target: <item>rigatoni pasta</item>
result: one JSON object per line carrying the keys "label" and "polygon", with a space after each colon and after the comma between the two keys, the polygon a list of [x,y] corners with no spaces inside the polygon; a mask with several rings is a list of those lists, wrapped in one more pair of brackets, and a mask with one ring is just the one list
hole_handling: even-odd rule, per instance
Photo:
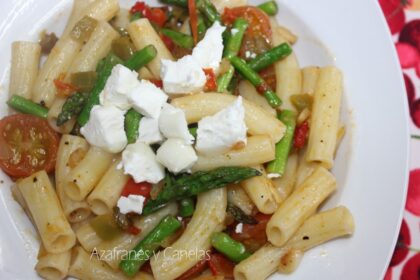
{"label": "rigatoni pasta", "polygon": [[48,177],[45,171],[40,171],[27,178],[20,180],[17,184],[19,189],[23,196],[36,225],[44,246],[47,251],[51,253],[61,253],[67,251],[73,247],[76,240],[75,235],[70,226],[61,208],[58,198]]}
{"label": "rigatoni pasta", "polygon": [[[21,41],[13,43],[9,106],[19,113],[0,119],[1,169],[17,181],[10,191],[37,229],[42,242],[35,270],[45,279],[146,279],[167,280],[180,279],[221,280],[231,275],[240,280],[263,280],[275,272],[290,274],[297,270],[306,250],[335,238],[354,233],[354,222],[350,211],[343,206],[316,214],[318,207],[336,190],[336,180],[330,169],[346,128],[339,118],[343,86],[341,72],[333,66],[300,68],[297,57],[292,48],[298,37],[269,16],[277,14],[277,3],[270,1],[253,8],[244,0],[215,0],[187,3],[177,0],[164,0],[169,7],[151,7],[148,3],[137,2],[129,9],[120,7],[118,0],[75,0],[65,29],[56,43],[54,35],[45,36],[39,44]],[[207,266],[216,271],[219,262],[226,272],[211,276]],[[41,44],[45,61],[38,72]],[[149,261],[151,270],[143,269]]]}
{"label": "rigatoni pasta", "polygon": [[12,43],[12,60],[10,73],[9,94],[14,95],[18,95],[26,98],[31,100],[33,86],[37,75],[39,66],[41,51],[41,46],[37,43],[20,41]]}

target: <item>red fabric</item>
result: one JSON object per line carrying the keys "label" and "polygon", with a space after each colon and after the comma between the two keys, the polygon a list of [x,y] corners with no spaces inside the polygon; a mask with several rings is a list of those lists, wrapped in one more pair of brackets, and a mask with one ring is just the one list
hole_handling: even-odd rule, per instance
{"label": "red fabric", "polygon": [[404,216],[395,250],[388,269],[383,280],[420,280],[420,171],[420,70],[420,0],[378,0],[381,6],[393,37],[404,75],[411,118],[412,119],[411,128],[412,139],[411,146],[412,159],[408,190],[408,195],[406,203]]}

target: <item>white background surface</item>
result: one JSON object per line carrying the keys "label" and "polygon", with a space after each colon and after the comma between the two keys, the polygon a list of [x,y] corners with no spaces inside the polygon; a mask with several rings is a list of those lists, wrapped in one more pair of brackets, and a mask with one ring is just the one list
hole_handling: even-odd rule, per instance
{"label": "white background surface", "polygon": [[[406,98],[396,56],[381,12],[375,0],[334,1],[328,0],[284,0],[280,2],[280,12],[278,16],[280,23],[290,28],[300,37],[295,47],[301,66],[335,64],[343,70],[345,81],[345,90],[343,119],[347,126],[347,134],[338,155],[334,172],[338,178],[339,189],[323,207],[327,209],[339,204],[347,206],[355,216],[356,232],[352,238],[341,239],[316,248],[307,253],[297,271],[290,276],[273,276],[272,279],[319,279],[362,280],[381,279],[390,258],[398,230],[406,190],[407,170],[408,136],[406,113]],[[50,0],[1,0],[0,6],[0,116],[6,115],[7,85],[11,42],[17,40],[36,40],[39,32],[46,28],[51,31],[60,31],[71,7],[71,0],[54,1]],[[12,200],[9,189],[11,181],[1,173],[0,180],[0,279],[33,279],[37,277],[33,269],[35,264],[38,245],[36,233],[17,204]],[[121,1],[127,7],[135,1]]]}

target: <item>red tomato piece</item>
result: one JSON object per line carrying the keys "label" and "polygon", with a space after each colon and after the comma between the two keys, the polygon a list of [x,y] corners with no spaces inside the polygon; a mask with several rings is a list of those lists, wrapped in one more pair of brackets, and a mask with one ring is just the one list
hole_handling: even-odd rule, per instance
{"label": "red tomato piece", "polygon": [[160,34],[160,36],[165,45],[171,53],[175,49],[175,45],[171,38],[170,38],[167,36],[163,34]]}
{"label": "red tomato piece", "polygon": [[217,88],[216,76],[213,70],[214,69],[208,68],[204,69],[203,70],[206,76],[206,81],[207,79],[205,86],[205,91],[215,91]]}
{"label": "red tomato piece", "polygon": [[[268,222],[272,215],[266,215],[261,213],[257,213],[254,218],[259,222],[253,225],[249,224],[244,224],[243,227],[242,233],[237,233],[233,230],[229,232],[232,238],[238,241],[243,243],[247,248],[249,250],[253,252],[254,251],[265,244],[267,241],[266,230],[266,226]],[[233,229],[236,227],[236,222],[232,228]]]}
{"label": "red tomato piece", "polygon": [[146,197],[146,198],[150,198],[150,192],[152,188],[151,184],[146,182],[135,183],[133,179],[130,179],[127,183],[122,191],[121,196],[127,197],[130,195],[140,195]]}
{"label": "red tomato piece", "polygon": [[163,27],[167,20],[167,14],[164,8],[151,8],[143,2],[136,2],[132,7],[130,10],[130,13],[133,14],[137,13],[141,13],[142,16],[148,19],[152,22],[161,27]]}
{"label": "red tomato piece", "polygon": [[156,86],[162,89],[163,89],[163,81],[159,79],[150,79],[149,81],[155,85]]}
{"label": "red tomato piece", "polygon": [[29,176],[37,171],[44,170],[49,173],[54,170],[59,142],[59,135],[51,128],[46,120],[35,116],[23,114],[16,114],[3,118],[0,122],[0,168],[9,175],[16,178]]}
{"label": "red tomato piece", "polygon": [[209,260],[208,265],[213,275],[223,275],[225,280],[226,279],[234,279],[233,272],[235,265],[234,263],[221,254],[217,253],[212,253]]}
{"label": "red tomato piece", "polygon": [[309,130],[309,125],[307,121],[304,122],[296,127],[293,144],[296,149],[300,149],[303,148],[306,143],[307,138]]}

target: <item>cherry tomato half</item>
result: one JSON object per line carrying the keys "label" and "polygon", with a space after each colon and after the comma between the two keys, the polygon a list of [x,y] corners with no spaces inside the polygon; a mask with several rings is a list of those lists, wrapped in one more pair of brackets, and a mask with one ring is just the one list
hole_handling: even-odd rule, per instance
{"label": "cherry tomato half", "polygon": [[16,178],[29,176],[37,171],[44,170],[49,173],[54,170],[59,142],[59,135],[51,128],[46,120],[35,116],[22,114],[16,114],[3,118],[0,122],[0,168],[9,175]]}

